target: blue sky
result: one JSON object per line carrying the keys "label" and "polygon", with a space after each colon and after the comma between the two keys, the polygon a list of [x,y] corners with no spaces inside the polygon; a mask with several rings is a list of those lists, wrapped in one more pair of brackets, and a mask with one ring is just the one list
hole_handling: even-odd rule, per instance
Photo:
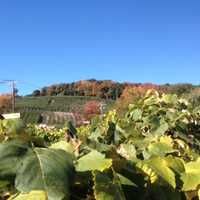
{"label": "blue sky", "polygon": [[[39,87],[55,83],[76,81],[76,80],[93,78],[100,79],[110,79],[118,81],[165,83],[173,83],[188,82],[200,85],[200,0],[123,0],[21,0],[0,0],[0,79],[14,79],[18,81],[17,85],[21,94],[26,94]],[[9,87],[0,85],[0,92],[9,91]]]}

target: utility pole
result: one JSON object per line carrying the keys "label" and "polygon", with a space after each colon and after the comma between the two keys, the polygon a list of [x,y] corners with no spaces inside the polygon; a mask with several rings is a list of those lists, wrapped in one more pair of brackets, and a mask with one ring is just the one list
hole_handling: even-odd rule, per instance
{"label": "utility pole", "polygon": [[11,88],[12,86],[12,108],[13,114],[15,111],[15,95],[16,91],[15,86],[15,84],[16,86],[15,81],[11,81],[11,86],[12,84]]}

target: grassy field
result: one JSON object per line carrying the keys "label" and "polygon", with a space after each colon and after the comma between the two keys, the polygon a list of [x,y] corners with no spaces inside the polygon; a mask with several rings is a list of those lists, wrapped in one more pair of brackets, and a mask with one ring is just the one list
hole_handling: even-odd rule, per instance
{"label": "grassy field", "polygon": [[22,119],[27,123],[38,123],[57,124],[61,124],[65,122],[67,121],[65,120],[71,119],[70,115],[68,118],[67,114],[75,111],[79,111],[81,113],[83,112],[83,108],[86,102],[93,100],[99,101],[100,102],[105,103],[105,111],[110,108],[114,102],[115,101],[109,100],[103,100],[99,98],[94,97],[64,96],[54,96],[56,97],[49,96],[46,96],[42,97],[20,97],[16,99],[16,111],[21,113]]}

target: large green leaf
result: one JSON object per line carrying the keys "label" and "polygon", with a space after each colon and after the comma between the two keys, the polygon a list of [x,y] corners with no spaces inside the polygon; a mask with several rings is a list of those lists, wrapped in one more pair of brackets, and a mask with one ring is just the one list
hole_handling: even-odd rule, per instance
{"label": "large green leaf", "polygon": [[183,173],[181,177],[181,179],[183,183],[183,185],[182,190],[185,191],[192,191],[197,189],[197,187],[200,183],[200,174],[198,173],[199,174],[195,173]]}
{"label": "large green leaf", "polygon": [[3,180],[14,180],[16,174],[20,166],[20,164],[22,161],[23,156],[27,153],[29,146],[25,142],[21,141],[15,141],[14,139],[14,141],[2,143],[0,145],[0,179]]}
{"label": "large green leaf", "polygon": [[0,144],[0,179],[5,180],[10,180],[15,181],[15,187],[21,192],[27,193],[33,190],[42,190],[46,192],[49,200],[61,200],[65,197],[69,199],[69,188],[74,172],[72,159],[71,155],[62,150],[42,148],[37,148],[31,147],[27,144],[23,142],[19,141],[13,141]]}
{"label": "large green leaf", "polygon": [[182,190],[185,191],[187,191],[196,190],[198,185],[200,185],[200,157],[199,159],[195,161],[189,162],[186,164],[185,165],[185,173],[182,173],[181,179],[183,182],[183,186]]}
{"label": "large green leaf", "polygon": [[21,168],[18,171],[16,176],[15,185],[18,190],[22,192],[29,192],[33,190],[42,190],[46,192],[49,200],[62,200],[64,197],[69,198],[69,187],[72,180],[73,172],[73,163],[70,155],[66,155],[66,152],[62,150],[51,149],[41,148],[33,148],[35,149],[30,149],[23,161]]}
{"label": "large green leaf", "polygon": [[74,152],[74,148],[71,143],[64,141],[60,141],[56,143],[55,143],[50,146],[50,148],[57,149],[61,149],[67,152],[68,153],[73,154]]}
{"label": "large green leaf", "polygon": [[93,186],[94,191],[94,195],[96,200],[125,200],[125,197],[121,188],[119,184],[113,180],[105,173],[100,172],[98,171],[94,171],[93,174],[94,188]]}
{"label": "large green leaf", "polygon": [[156,143],[152,143],[148,146],[148,150],[150,154],[154,155],[165,156],[166,154],[175,152],[175,150],[174,150],[172,145],[162,142],[154,142]]}
{"label": "large green leaf", "polygon": [[151,169],[163,180],[174,188],[176,187],[176,181],[174,172],[169,168],[165,160],[159,157],[156,157],[151,159],[146,162]]}
{"label": "large green leaf", "polygon": [[76,170],[81,172],[86,171],[91,171],[95,170],[104,171],[106,169],[110,168],[112,164],[112,159],[106,159],[104,154],[102,154],[94,150],[88,154],[84,156],[79,159],[76,168]]}
{"label": "large green leaf", "polygon": [[183,159],[175,157],[174,157],[170,155],[171,156],[165,157],[165,160],[168,167],[178,174],[180,175],[180,174],[185,172],[185,168]]}

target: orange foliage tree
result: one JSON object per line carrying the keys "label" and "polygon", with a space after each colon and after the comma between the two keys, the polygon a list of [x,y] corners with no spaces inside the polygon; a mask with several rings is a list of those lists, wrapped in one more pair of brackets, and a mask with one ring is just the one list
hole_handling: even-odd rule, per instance
{"label": "orange foliage tree", "polygon": [[10,111],[12,102],[11,100],[11,96],[7,94],[3,94],[5,95],[0,95],[0,113],[4,113]]}
{"label": "orange foliage tree", "polygon": [[96,89],[97,85],[96,87],[97,83],[95,81],[91,81],[83,80],[84,81],[80,81],[76,83],[75,84],[75,88],[78,92],[80,96],[81,94],[85,96],[96,96]]}
{"label": "orange foliage tree", "polygon": [[134,103],[134,101],[135,101],[144,96],[149,89],[151,89],[159,91],[159,86],[154,84],[148,83],[144,84],[132,85],[131,84],[126,86],[122,93],[122,94],[118,100],[117,99],[116,105],[116,109],[120,112],[122,113],[127,110],[129,104]]}

